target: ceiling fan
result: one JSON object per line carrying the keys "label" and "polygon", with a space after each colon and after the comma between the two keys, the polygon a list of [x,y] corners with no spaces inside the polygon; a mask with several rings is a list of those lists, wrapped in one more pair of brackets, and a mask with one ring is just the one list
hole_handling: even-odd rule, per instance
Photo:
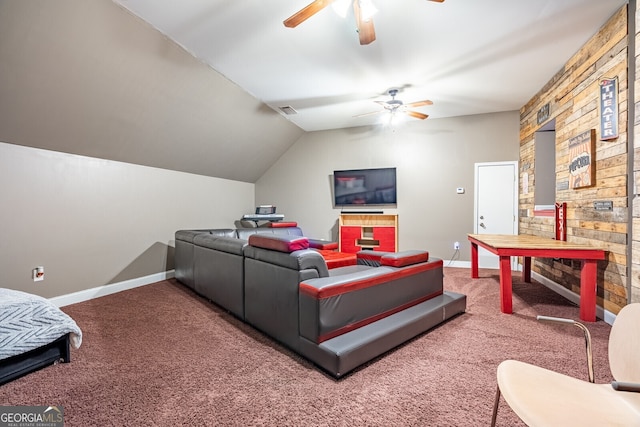
{"label": "ceiling fan", "polygon": [[359,117],[377,114],[387,111],[393,114],[400,112],[404,113],[412,117],[422,120],[426,119],[429,115],[407,109],[434,104],[429,100],[418,101],[405,104],[400,100],[395,98],[398,92],[398,89],[390,89],[387,93],[391,96],[391,100],[385,101],[374,101],[384,107],[384,110],[366,113],[354,116],[355,117]]}
{"label": "ceiling fan", "polygon": [[[357,29],[359,35],[360,45],[368,45],[376,39],[372,17],[371,9],[375,10],[370,0],[353,0],[353,6]],[[294,28],[329,5],[340,0],[315,0],[283,22],[286,27]],[[427,0],[434,2],[442,3],[445,0]]]}

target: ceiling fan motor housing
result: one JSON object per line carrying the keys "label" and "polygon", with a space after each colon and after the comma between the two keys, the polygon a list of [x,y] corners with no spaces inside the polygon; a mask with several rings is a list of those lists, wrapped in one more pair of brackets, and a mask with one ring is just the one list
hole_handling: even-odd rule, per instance
{"label": "ceiling fan motor housing", "polygon": [[390,89],[388,93],[392,98],[392,99],[386,102],[385,107],[393,112],[403,105],[403,101],[395,99],[396,94],[397,96],[398,90],[396,89]]}

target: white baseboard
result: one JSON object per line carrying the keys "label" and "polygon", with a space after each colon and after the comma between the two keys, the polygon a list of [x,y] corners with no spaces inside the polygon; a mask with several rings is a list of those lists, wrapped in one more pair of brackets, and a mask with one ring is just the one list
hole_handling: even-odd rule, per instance
{"label": "white baseboard", "polygon": [[[569,290],[555,282],[533,271],[531,273],[532,280],[533,279],[559,294],[575,304],[579,306],[579,295]],[[596,317],[602,319],[611,326],[615,320],[616,315],[609,311],[597,305],[596,306]]]}
{"label": "white baseboard", "polygon": [[174,270],[167,271],[125,281],[97,287],[76,292],[69,294],[48,299],[55,305],[60,307],[85,301],[103,296],[146,285],[174,277]]}
{"label": "white baseboard", "polygon": [[471,268],[471,262],[469,261],[451,261],[443,260],[444,263],[444,267],[450,267],[467,268]]}

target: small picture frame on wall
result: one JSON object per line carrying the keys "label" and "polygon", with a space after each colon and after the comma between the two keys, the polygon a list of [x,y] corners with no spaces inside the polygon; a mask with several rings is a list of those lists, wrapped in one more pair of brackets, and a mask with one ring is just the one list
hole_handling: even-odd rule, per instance
{"label": "small picture frame on wall", "polygon": [[570,175],[569,180],[569,187],[575,189],[593,186],[595,179],[595,172],[593,155],[595,151],[595,145],[596,133],[594,128],[569,139],[569,157],[570,161],[569,168]]}

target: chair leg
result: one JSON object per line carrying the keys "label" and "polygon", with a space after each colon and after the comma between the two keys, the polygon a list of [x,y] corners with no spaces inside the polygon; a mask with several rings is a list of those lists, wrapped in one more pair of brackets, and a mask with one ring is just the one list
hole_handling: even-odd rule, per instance
{"label": "chair leg", "polygon": [[501,393],[499,386],[496,387],[496,392],[494,406],[492,416],[491,427],[495,427],[497,418],[497,415]]}

